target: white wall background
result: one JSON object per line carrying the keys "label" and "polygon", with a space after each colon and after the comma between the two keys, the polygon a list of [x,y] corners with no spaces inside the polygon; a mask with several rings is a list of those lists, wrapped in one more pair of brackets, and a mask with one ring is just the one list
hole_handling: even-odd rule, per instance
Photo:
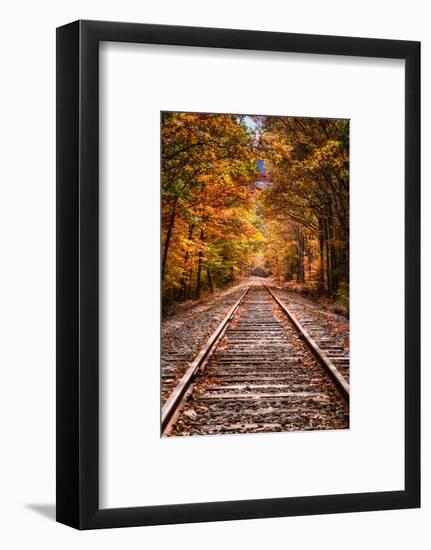
{"label": "white wall background", "polygon": [[[55,27],[79,18],[207,26],[422,40],[423,76],[423,152],[430,149],[431,110],[426,98],[431,96],[430,38],[426,3],[419,0],[377,2],[369,0],[353,3],[336,0],[282,3],[275,0],[234,2],[227,0],[210,3],[194,0],[147,2],[136,0],[101,0],[68,2],[40,0],[10,3],[2,10],[0,107],[1,111],[0,214],[1,255],[0,284],[0,442],[0,516],[2,520],[0,543],[7,549],[32,547],[57,548],[165,548],[173,544],[177,549],[246,547],[250,548],[290,547],[327,549],[404,548],[424,549],[429,547],[429,522],[431,518],[431,483],[430,472],[431,438],[428,423],[431,417],[430,401],[423,400],[423,508],[419,510],[276,519],[116,530],[80,533],[53,522],[55,490],[55,318],[54,314],[55,246]],[[431,222],[426,210],[431,206],[430,192],[426,184],[431,175],[424,153],[423,171],[424,243],[429,241]],[[429,351],[423,350],[423,396],[430,387]],[[430,280],[431,264],[424,245],[423,280]],[[431,306],[429,290],[423,285],[424,308]],[[424,318],[423,332],[425,342],[431,324]]]}
{"label": "white wall background", "polygon": [[[100,373],[101,413],[101,507],[110,507],[303,495],[393,490],[404,488],[404,408],[401,404],[404,393],[404,301],[402,296],[404,263],[403,242],[404,62],[303,55],[269,54],[192,48],[106,43],[100,47],[100,198],[102,202],[101,247]],[[251,435],[242,437],[189,438],[160,438],[159,398],[160,384],[159,363],[159,321],[154,312],[158,310],[159,252],[159,155],[160,109],[202,111],[306,114],[316,116],[341,116],[351,118],[351,210],[350,215],[351,281],[351,429],[326,432]],[[382,229],[382,208],[385,212],[385,231],[392,239],[371,252],[369,244]],[[248,86],[243,75],[260,74],[272,84]],[[369,316],[369,303],[376,304],[386,312],[384,326],[381,315]],[[376,285],[371,265],[379,265],[384,287]],[[377,120],[380,128],[392,128],[383,141],[380,132],[369,133]],[[165,477],[172,463],[185,475]],[[381,346],[381,338],[391,339],[391,350]],[[264,468],[264,475],[255,475],[268,463],[268,448],[271,452],[270,467]],[[145,247],[142,251],[142,235],[151,235]],[[149,91],[148,74],[156,75]],[[326,83],[316,94],[316,81]],[[386,418],[376,423],[377,410]],[[206,475],[216,467],[217,476]],[[145,349],[141,344],[145,329]],[[389,195],[391,208],[385,208]],[[382,392],[386,393],[382,411]],[[172,95],[172,80],[177,84]]]}

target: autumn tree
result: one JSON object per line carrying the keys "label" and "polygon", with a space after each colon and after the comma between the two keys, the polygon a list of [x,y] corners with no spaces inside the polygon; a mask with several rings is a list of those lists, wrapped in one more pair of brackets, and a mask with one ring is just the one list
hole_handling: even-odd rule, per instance
{"label": "autumn tree", "polygon": [[[211,292],[255,270],[260,273],[269,273],[284,281],[293,281],[325,291],[331,297],[348,290],[349,276],[349,125],[347,120],[286,117],[247,117],[238,115],[187,113],[162,113],[161,126],[162,242],[161,267],[164,303],[200,297],[204,289]],[[245,119],[253,120],[252,126]]]}
{"label": "autumn tree", "polygon": [[[326,291],[329,296],[334,296],[341,287],[348,285],[349,277],[349,125],[347,120],[286,117],[259,117],[261,154],[265,155],[266,183],[263,195],[263,210],[265,217],[274,221],[270,228],[270,234],[279,235],[287,232],[290,236],[280,250],[287,257],[282,274],[282,278],[289,278],[294,270],[298,282],[304,283],[307,279]],[[276,267],[268,247],[268,263]]]}
{"label": "autumn tree", "polygon": [[161,126],[162,156],[161,176],[162,184],[162,249],[161,268],[164,296],[166,300],[183,299],[200,296],[203,285],[210,290],[231,280],[247,266],[247,260],[259,235],[253,223],[253,191],[258,171],[256,163],[256,139],[238,115],[228,115],[185,113],[163,113]]}

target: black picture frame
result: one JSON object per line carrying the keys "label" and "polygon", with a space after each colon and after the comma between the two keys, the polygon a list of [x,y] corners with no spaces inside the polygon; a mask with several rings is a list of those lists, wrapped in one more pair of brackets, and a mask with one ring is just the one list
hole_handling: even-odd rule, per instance
{"label": "black picture frame", "polygon": [[[89,21],[77,21],[57,29],[57,383],[57,521],[79,529],[87,529],[303,515],[411,508],[420,507],[420,42],[222,29]],[[405,417],[405,489],[398,491],[297,497],[107,509],[99,509],[99,317],[99,45],[101,41],[126,42],[204,47],[402,59],[405,63]]]}

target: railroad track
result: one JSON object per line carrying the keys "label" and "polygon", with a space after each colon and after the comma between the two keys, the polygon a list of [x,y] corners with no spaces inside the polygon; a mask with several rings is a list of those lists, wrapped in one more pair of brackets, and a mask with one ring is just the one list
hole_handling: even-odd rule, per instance
{"label": "railroad track", "polygon": [[[349,352],[345,350],[344,339],[344,335],[335,335],[326,324],[322,318],[316,321],[316,313],[313,313],[312,308],[303,304],[301,298],[294,296],[291,292],[288,300],[289,304],[288,308],[291,315],[295,316],[298,321],[304,329],[308,332],[310,337],[333,364],[346,381],[349,382],[349,367],[350,361]],[[276,288],[272,288],[271,290],[275,297],[283,303],[283,290]]]}
{"label": "railroad track", "polygon": [[[176,329],[172,322],[167,332],[166,341],[162,351],[162,404],[164,404],[174,390],[177,384],[195,358],[196,352],[192,348],[187,341],[187,333],[180,323]],[[242,293],[241,288],[222,298],[220,303],[216,302],[209,305],[204,305],[195,309],[195,314],[201,315],[200,336],[194,335],[194,341],[198,340],[198,348],[203,347],[220,321],[223,317],[226,307],[231,308],[236,304]],[[165,337],[163,334],[163,341]]]}
{"label": "railroad track", "polygon": [[189,367],[164,404],[162,411],[162,436],[232,433],[242,433],[322,429],[339,429],[348,427],[349,387],[346,375],[348,368],[342,360],[337,367],[333,360],[340,355],[338,345],[334,345],[315,323],[296,307],[294,313],[265,282],[247,288],[233,306]]}

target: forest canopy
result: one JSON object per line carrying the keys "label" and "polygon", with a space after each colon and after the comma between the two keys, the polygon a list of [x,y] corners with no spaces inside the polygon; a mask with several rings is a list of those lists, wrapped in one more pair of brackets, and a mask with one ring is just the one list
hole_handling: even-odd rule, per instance
{"label": "forest canopy", "polygon": [[248,275],[271,276],[283,282],[294,281],[330,296],[348,296],[349,270],[349,120],[287,117],[164,112],[161,121],[162,248],[161,255],[162,292],[164,304],[200,297],[203,292],[212,292]]}

